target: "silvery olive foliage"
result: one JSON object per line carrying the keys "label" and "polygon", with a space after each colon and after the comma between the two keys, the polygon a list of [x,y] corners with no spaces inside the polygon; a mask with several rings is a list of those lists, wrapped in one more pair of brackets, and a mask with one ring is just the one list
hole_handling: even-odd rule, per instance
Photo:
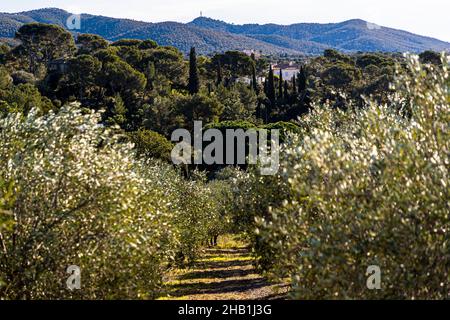
{"label": "silvery olive foliage", "polygon": [[[0,298],[15,299],[60,299],[65,298],[102,299],[125,298],[155,298],[164,273],[180,251],[190,258],[208,236],[208,226],[214,222],[217,207],[214,199],[203,195],[209,189],[205,181],[187,181],[170,166],[157,162],[140,160],[135,157],[132,145],[100,124],[101,113],[82,113],[77,105],[64,106],[59,112],[40,116],[33,110],[27,115],[13,113],[0,120],[0,178],[2,182],[0,191],[2,222],[5,211],[13,222],[0,229],[0,277],[5,285],[0,288]],[[69,291],[66,286],[67,268],[70,264],[81,268],[81,290]],[[12,193],[14,200],[8,200]]]}
{"label": "silvery olive foliage", "polygon": [[[389,103],[381,105],[368,101],[364,109],[354,108],[345,112],[324,106],[316,106],[314,111],[302,121],[303,133],[289,138],[281,154],[281,173],[275,177],[259,177],[252,173],[239,173],[250,176],[237,180],[246,187],[247,195],[241,195],[242,207],[251,208],[251,213],[257,215],[256,224],[255,250],[267,272],[278,279],[290,278],[293,298],[302,299],[438,299],[449,298],[450,286],[450,206],[449,199],[450,131],[449,78],[446,59],[441,67],[420,64],[417,56],[409,56],[408,61],[408,72],[398,73],[396,82],[391,86],[396,90]],[[366,269],[373,264],[381,268],[381,290],[369,290],[366,285]],[[272,195],[271,203],[267,203],[266,194]],[[252,208],[267,205],[258,212]]]}
{"label": "silvery olive foliage", "polygon": [[208,182],[205,173],[194,171],[188,179],[170,179],[166,182],[171,185],[169,188],[175,197],[173,198],[172,205],[173,210],[178,213],[174,220],[174,225],[179,235],[180,242],[176,254],[176,263],[180,266],[184,266],[195,261],[203,247],[207,245],[208,241],[212,236],[223,234],[228,228],[229,223],[223,210],[224,197],[222,192],[226,192],[227,183],[212,182]]}
{"label": "silvery olive foliage", "polygon": [[[13,203],[14,202],[13,185],[11,182],[6,182],[2,179],[0,179],[0,245],[0,249],[5,250],[4,242],[3,233],[10,228],[11,228],[13,220],[11,211],[9,210]],[[3,281],[2,277],[0,273],[0,291],[5,284],[4,279]]]}

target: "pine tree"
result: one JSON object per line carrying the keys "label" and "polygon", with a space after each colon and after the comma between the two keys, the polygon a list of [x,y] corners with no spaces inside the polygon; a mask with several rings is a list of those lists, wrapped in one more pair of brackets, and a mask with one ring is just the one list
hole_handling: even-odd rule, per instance
{"label": "pine tree", "polygon": [[116,94],[114,98],[114,102],[108,113],[108,117],[106,121],[107,125],[116,125],[123,126],[126,122],[126,117],[127,109],[123,100],[120,94]]}
{"label": "pine tree", "polygon": [[189,93],[192,95],[196,94],[199,92],[200,88],[199,71],[198,70],[196,52],[195,47],[192,47],[190,53],[189,83],[188,84]]}
{"label": "pine tree", "polygon": [[305,70],[303,66],[302,65],[300,72],[298,82],[298,89],[299,93],[301,93],[305,90],[306,90],[307,83],[307,79]]}

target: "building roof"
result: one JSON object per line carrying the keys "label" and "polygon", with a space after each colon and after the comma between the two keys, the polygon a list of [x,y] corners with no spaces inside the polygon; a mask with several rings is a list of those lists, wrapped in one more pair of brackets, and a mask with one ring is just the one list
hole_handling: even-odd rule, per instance
{"label": "building roof", "polygon": [[288,62],[290,63],[284,63],[276,64],[272,65],[273,70],[274,69],[293,70],[299,70],[301,66],[293,62]]}

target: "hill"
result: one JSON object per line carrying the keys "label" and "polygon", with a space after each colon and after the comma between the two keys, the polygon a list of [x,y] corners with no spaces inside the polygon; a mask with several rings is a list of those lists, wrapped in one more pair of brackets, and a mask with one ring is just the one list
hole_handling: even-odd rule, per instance
{"label": "hill", "polygon": [[450,43],[400,30],[380,26],[358,19],[350,20],[340,23],[321,24],[313,23],[303,23],[288,25],[267,24],[263,25],[255,24],[238,25],[228,24],[222,21],[202,17],[194,20],[189,24],[207,29],[243,35],[281,46],[310,53],[318,49],[326,47],[348,52],[367,51],[400,52],[421,52],[427,50],[443,51],[450,49]]}
{"label": "hill", "polygon": [[[441,51],[450,49],[450,43],[427,37],[420,36],[404,31],[383,27],[376,27],[362,20],[351,20],[340,23],[321,24],[303,23],[288,25],[266,24],[262,25],[256,24],[235,25],[221,21],[203,17],[198,18],[191,22],[186,24],[174,22],[150,23],[126,19],[120,19],[87,14],[82,14],[81,19],[81,29],[76,32],[97,34],[111,41],[127,38],[146,39],[153,39],[161,45],[175,46],[185,53],[194,45],[200,53],[207,54],[229,50],[238,50],[251,49],[263,52],[267,54],[321,54],[324,49],[332,48],[346,52],[369,51],[398,52],[421,52],[427,50]],[[71,14],[61,9],[49,8],[17,13],[0,13],[0,38],[13,38],[15,33],[22,24],[35,22],[55,24],[64,27],[67,19]]]}

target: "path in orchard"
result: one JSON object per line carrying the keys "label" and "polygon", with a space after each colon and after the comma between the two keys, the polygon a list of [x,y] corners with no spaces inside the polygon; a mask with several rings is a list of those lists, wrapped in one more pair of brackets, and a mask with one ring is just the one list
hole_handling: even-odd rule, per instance
{"label": "path in orchard", "polygon": [[177,270],[171,275],[166,284],[166,293],[163,299],[176,300],[174,299],[187,300],[260,300],[281,299],[285,298],[287,287],[282,285],[270,284],[267,280],[257,273],[253,265],[253,259],[248,249],[242,244],[233,240],[225,239],[219,239],[219,246],[215,248],[205,249],[201,259],[196,262],[193,267],[183,270]]}

